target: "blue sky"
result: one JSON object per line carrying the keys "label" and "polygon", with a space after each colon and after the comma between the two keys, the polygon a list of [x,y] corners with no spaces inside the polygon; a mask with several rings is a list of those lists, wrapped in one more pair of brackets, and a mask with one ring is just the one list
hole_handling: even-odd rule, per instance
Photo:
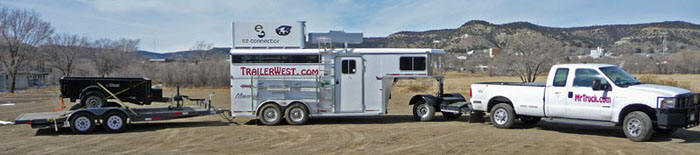
{"label": "blue sky", "polygon": [[83,35],[93,39],[102,38],[124,38],[141,39],[140,49],[152,51],[164,52],[187,50],[201,39],[218,47],[229,47],[231,43],[230,21],[307,21],[307,29],[311,32],[326,32],[330,30],[344,30],[348,32],[362,32],[369,37],[385,36],[398,31],[419,31],[435,29],[455,28],[470,20],[482,20],[499,24],[518,21],[526,21],[541,25],[556,27],[569,27],[614,24],[629,24],[680,20],[698,24],[700,20],[700,1],[688,0],[671,1],[625,0],[584,0],[578,1],[556,0],[513,0],[509,1],[499,0],[366,0],[296,0],[292,1],[272,0],[248,0],[244,1],[232,0],[0,0],[0,6],[35,10],[55,27],[57,32]]}

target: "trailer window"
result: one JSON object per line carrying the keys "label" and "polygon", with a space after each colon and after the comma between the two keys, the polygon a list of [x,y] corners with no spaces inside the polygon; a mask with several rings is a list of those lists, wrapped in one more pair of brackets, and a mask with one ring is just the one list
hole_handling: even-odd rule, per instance
{"label": "trailer window", "polygon": [[317,55],[232,55],[231,60],[232,63],[319,63],[319,56]]}
{"label": "trailer window", "polygon": [[356,71],[356,64],[355,60],[342,60],[342,73],[345,74],[354,74]]}
{"label": "trailer window", "polygon": [[400,70],[406,70],[411,71],[415,70],[417,71],[421,71],[426,69],[426,58],[424,57],[400,57],[400,62],[399,67],[400,65]]}
{"label": "trailer window", "polygon": [[553,83],[553,86],[562,87],[566,85],[566,83],[568,75],[569,69],[567,68],[558,68],[556,71]]}

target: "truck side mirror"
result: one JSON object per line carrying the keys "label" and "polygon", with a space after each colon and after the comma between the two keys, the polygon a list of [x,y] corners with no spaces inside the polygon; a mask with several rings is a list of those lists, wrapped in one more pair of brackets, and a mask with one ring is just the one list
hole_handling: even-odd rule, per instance
{"label": "truck side mirror", "polygon": [[608,84],[602,84],[600,79],[596,79],[593,81],[592,88],[595,91],[603,90],[607,91],[611,90],[611,86]]}

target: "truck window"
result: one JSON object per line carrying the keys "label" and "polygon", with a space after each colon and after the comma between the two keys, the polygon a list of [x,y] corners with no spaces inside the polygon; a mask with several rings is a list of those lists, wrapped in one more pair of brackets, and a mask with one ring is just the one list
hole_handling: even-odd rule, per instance
{"label": "truck window", "polygon": [[354,74],[356,71],[356,64],[355,60],[342,60],[342,73],[345,74]]}
{"label": "truck window", "polygon": [[424,57],[400,57],[400,62],[399,67],[400,65],[400,70],[411,71],[422,71],[426,69],[426,58]]}
{"label": "truck window", "polygon": [[592,69],[576,69],[575,74],[575,76],[573,84],[574,87],[592,87],[594,79],[600,79],[602,85],[603,84],[607,84],[607,80],[601,76],[598,72]]}
{"label": "truck window", "polygon": [[562,87],[566,85],[569,69],[567,68],[558,68],[555,73],[554,81],[553,82],[553,86]]}

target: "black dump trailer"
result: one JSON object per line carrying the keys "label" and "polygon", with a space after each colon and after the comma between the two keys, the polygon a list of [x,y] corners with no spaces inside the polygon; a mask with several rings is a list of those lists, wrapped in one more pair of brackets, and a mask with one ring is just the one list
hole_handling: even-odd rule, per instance
{"label": "black dump trailer", "polygon": [[[109,132],[121,132],[126,130],[128,123],[132,122],[165,120],[219,114],[229,111],[228,110],[216,108],[211,105],[211,94],[208,100],[203,98],[191,98],[188,96],[180,95],[178,88],[177,95],[170,97],[162,97],[162,88],[151,88],[151,81],[146,78],[110,78],[88,77],[65,77],[60,79],[61,105],[63,107],[52,112],[25,113],[18,116],[15,120],[15,124],[29,124],[33,128],[52,128],[57,129],[61,127],[70,127],[74,133],[91,133],[93,129],[99,126]],[[124,101],[140,105],[146,105],[152,102],[169,102],[171,105],[158,107],[153,106],[134,108],[128,106]],[[63,104],[63,98],[68,98],[72,101],[80,100],[80,103],[76,104],[68,110],[61,110],[66,107]],[[190,103],[192,105],[184,105]]]}
{"label": "black dump trailer", "polygon": [[154,101],[163,101],[162,92],[162,88],[158,87],[152,87],[150,78],[131,78],[109,77],[105,78],[99,77],[62,77],[59,81],[60,89],[62,98],[68,98],[72,102],[76,102],[76,100],[80,100],[80,106],[99,107],[106,103],[106,99],[113,98],[107,91],[113,92],[119,100],[139,105],[149,105]]}

